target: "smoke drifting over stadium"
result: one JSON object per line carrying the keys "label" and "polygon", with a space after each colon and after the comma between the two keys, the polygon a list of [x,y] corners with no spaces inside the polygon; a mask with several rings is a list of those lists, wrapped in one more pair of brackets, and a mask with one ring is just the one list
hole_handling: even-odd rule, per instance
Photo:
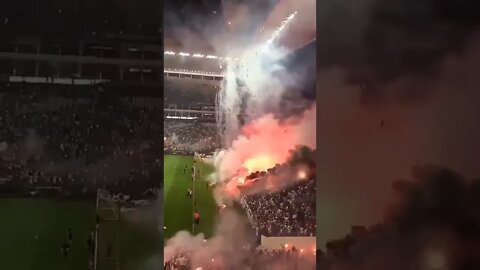
{"label": "smoke drifting over stadium", "polygon": [[[286,60],[291,52],[279,45],[277,39],[271,41],[252,38],[252,30],[247,26],[236,28],[243,17],[253,19],[251,27],[257,28],[263,23],[271,7],[260,11],[242,4],[234,8],[231,2],[225,5],[229,11],[240,10],[239,14],[230,14],[228,18],[235,18],[229,25],[237,31],[220,31],[212,33],[215,23],[204,29],[198,29],[199,35],[208,40],[215,48],[217,54],[230,58],[224,67],[224,81],[217,98],[217,123],[223,147],[214,157],[215,172],[213,176],[214,192],[218,200],[218,219],[214,235],[203,242],[203,235],[193,236],[185,232],[180,232],[168,241],[165,247],[164,261],[168,262],[182,256],[188,257],[192,269],[243,269],[245,263],[258,260],[255,248],[258,244],[250,223],[236,212],[234,205],[240,205],[242,188],[249,188],[248,194],[266,193],[281,190],[300,181],[313,181],[315,162],[313,149],[316,149],[316,106],[314,98],[305,96],[303,92],[313,92],[314,87],[305,91],[304,78],[310,75],[305,71],[306,62],[314,60],[313,54],[292,66]],[[315,269],[315,260],[310,247],[308,252],[300,251],[290,257],[288,261],[284,259],[274,262],[264,262],[260,269],[295,269]],[[315,1],[306,1],[311,6]],[[288,26],[284,26],[284,30],[288,30]],[[286,35],[282,31],[279,36]],[[280,245],[281,252],[285,252]]]}
{"label": "smoke drifting over stadium", "polygon": [[[478,167],[478,142],[480,134],[477,117],[479,110],[478,72],[477,65],[480,53],[476,17],[470,17],[473,1],[458,1],[453,8],[445,8],[445,1],[363,1],[353,8],[350,2],[328,1],[321,4],[319,17],[319,60],[321,64],[317,81],[319,118],[318,122],[319,152],[319,189],[323,191],[317,202],[317,218],[322,220],[319,230],[318,239],[322,246],[328,241],[345,235],[352,225],[371,225],[382,219],[386,204],[393,195],[390,186],[397,179],[408,179],[412,165],[431,163],[443,165],[458,171],[469,178],[477,178],[480,174]],[[371,35],[375,33],[390,41],[366,43],[368,28]],[[333,14],[340,16],[343,20],[332,19]]]}
{"label": "smoke drifting over stadium", "polygon": [[316,145],[315,128],[316,110],[315,105],[300,116],[283,120],[275,119],[274,114],[268,114],[260,118],[253,121],[242,128],[241,133],[232,143],[231,147],[219,152],[216,158],[215,165],[218,169],[217,176],[219,181],[225,181],[233,176],[246,177],[247,175],[256,171],[264,171],[273,167],[277,164],[284,164],[291,156],[293,151],[297,146],[302,145],[307,146],[314,149]]}
{"label": "smoke drifting over stadium", "polygon": [[437,80],[443,61],[450,56],[460,56],[466,52],[480,26],[480,19],[476,11],[478,10],[477,1],[473,0],[450,1],[446,0],[428,0],[424,1],[406,0],[364,0],[352,2],[347,0],[330,0],[320,2],[318,18],[318,56],[320,69],[340,68],[346,70],[346,78],[349,83],[357,85],[366,84],[360,96],[363,103],[372,105],[382,101],[412,101],[424,99],[430,96],[436,90],[424,84],[420,85],[411,84],[398,92],[392,92],[387,86],[401,79],[421,80],[425,82],[431,82]]}
{"label": "smoke drifting over stadium", "polygon": [[388,209],[388,216],[383,222],[360,234],[355,235],[351,234],[345,238],[330,242],[327,246],[330,253],[336,253],[337,256],[328,256],[319,264],[317,269],[337,269],[344,270],[377,269],[383,270],[388,269],[478,269],[480,264],[478,247],[480,243],[480,217],[477,209],[480,193],[480,181],[468,179],[460,174],[447,168],[439,166],[428,165],[414,167],[412,171],[413,181],[400,180],[392,184],[395,196]]}

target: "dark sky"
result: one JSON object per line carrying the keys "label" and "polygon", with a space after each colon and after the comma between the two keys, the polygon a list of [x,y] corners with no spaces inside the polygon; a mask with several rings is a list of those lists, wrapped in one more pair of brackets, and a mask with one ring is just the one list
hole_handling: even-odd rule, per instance
{"label": "dark sky", "polygon": [[223,23],[222,2],[221,0],[185,0],[183,1],[169,0],[164,1],[164,25],[167,36],[177,27],[185,27],[195,32],[202,32],[205,26],[215,22],[220,24]]}
{"label": "dark sky", "polygon": [[[223,35],[226,32],[239,38],[239,36],[249,36],[261,26],[278,0],[267,0],[263,1],[251,0],[189,0],[183,1],[167,0],[164,5],[165,7],[165,15],[164,19],[165,29],[165,38],[183,39],[185,35],[184,29],[199,36],[206,40],[210,40],[215,36]],[[178,28],[184,28],[180,32]],[[192,43],[188,38],[188,43]]]}
{"label": "dark sky", "polygon": [[0,2],[0,31],[20,34],[65,35],[77,35],[81,33],[89,32],[106,33],[129,33],[133,34],[142,33],[146,35],[159,35],[162,19],[162,1],[152,0],[67,0],[4,0]]}

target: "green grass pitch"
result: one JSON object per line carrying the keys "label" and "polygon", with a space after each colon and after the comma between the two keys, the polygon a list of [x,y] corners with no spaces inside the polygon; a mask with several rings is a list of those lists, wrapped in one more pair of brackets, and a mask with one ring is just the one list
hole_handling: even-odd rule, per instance
{"label": "green grass pitch", "polygon": [[[45,199],[0,199],[0,215],[1,219],[0,226],[0,269],[34,270],[81,270],[88,269],[89,254],[86,243],[90,230],[94,228],[95,216],[95,205],[93,201],[60,201]],[[64,258],[61,252],[61,244],[67,240],[67,231],[70,226],[73,232],[72,250],[68,257]]]}
{"label": "green grass pitch", "polygon": [[[82,270],[89,269],[89,261],[91,257],[87,248],[87,240],[90,233],[95,226],[95,201],[64,201],[49,199],[0,199],[0,265],[0,269],[25,270]],[[115,257],[107,257],[107,242],[115,242],[115,252],[118,247],[121,255],[120,265],[122,270],[142,270],[159,269],[151,264],[152,259],[160,253],[161,244],[157,224],[134,223],[121,220],[101,223],[98,245],[98,257],[97,270],[117,270]],[[70,226],[73,232],[72,250],[68,257],[64,258],[61,252],[61,244],[67,240],[67,231]]]}
{"label": "green grass pitch", "polygon": [[[118,221],[106,221],[101,223],[98,246],[98,257],[97,270],[117,270],[117,258],[119,258],[120,269],[125,270],[149,270],[153,269],[158,270],[158,266],[152,266],[150,262],[156,255],[160,254],[161,242],[159,236],[157,224],[136,224],[120,220]],[[107,250],[107,246],[109,242],[113,244],[112,256],[108,258]],[[118,251],[120,255],[116,255]]]}
{"label": "green grass pitch", "polygon": [[[212,191],[205,180],[208,175],[214,170],[210,165],[203,163],[197,163],[198,174],[196,180],[192,182],[192,175],[193,157],[187,156],[166,155],[164,158],[164,224],[166,228],[164,235],[166,239],[173,236],[179,231],[185,230],[195,233],[193,234],[204,233],[208,238],[212,235],[214,228],[216,213],[216,206]],[[197,210],[201,217],[199,226],[192,227],[193,219],[193,199],[187,196],[188,189],[194,190],[197,203]],[[187,172],[183,172],[187,166]]]}

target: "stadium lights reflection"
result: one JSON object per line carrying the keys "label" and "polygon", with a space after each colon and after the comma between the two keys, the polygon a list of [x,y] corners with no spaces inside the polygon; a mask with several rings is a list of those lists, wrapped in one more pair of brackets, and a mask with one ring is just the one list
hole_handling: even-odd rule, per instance
{"label": "stadium lights reflection", "polygon": [[[205,58],[210,59],[225,60],[227,61],[232,59],[233,58],[227,57],[222,57],[214,55],[205,55],[200,53],[196,53],[178,52],[179,53],[172,51],[164,51],[164,55],[169,55],[173,56],[180,55],[178,56],[188,57],[188,56],[196,58]],[[236,61],[238,61],[241,59],[237,58],[235,58],[232,60]]]}
{"label": "stadium lights reflection", "polygon": [[178,119],[191,120],[198,119],[198,117],[191,117],[175,116],[166,116],[167,119]]}
{"label": "stadium lights reflection", "polygon": [[193,70],[181,69],[164,69],[164,73],[170,73],[192,75],[196,75],[213,76],[217,76],[223,77],[224,75],[223,73],[206,71]]}

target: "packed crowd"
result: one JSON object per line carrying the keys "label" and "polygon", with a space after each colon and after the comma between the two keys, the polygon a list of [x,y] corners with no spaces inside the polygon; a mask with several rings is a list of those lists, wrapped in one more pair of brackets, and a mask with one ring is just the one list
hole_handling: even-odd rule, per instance
{"label": "packed crowd", "polygon": [[158,155],[161,151],[162,142],[158,138],[161,131],[161,114],[155,108],[149,107],[134,106],[130,97],[108,97],[99,89],[80,89],[76,91],[63,89],[59,86],[35,86],[23,85],[3,85],[0,89],[0,101],[3,105],[0,109],[0,176],[5,184],[0,185],[0,191],[17,192],[27,190],[50,187],[70,193],[92,193],[98,186],[114,190],[128,190],[132,196],[159,184],[162,173],[161,159]]}
{"label": "packed crowd", "polygon": [[[214,258],[200,267],[197,265],[193,266],[191,259],[192,255],[186,253],[176,255],[171,261],[164,263],[164,270],[183,270],[200,269],[204,270],[237,269],[249,269],[253,270],[276,269],[314,269],[314,260],[316,252],[301,250],[293,247],[288,249],[267,250],[259,249],[248,251],[245,254],[249,255],[244,257],[240,264],[235,264],[234,268],[227,268],[222,262],[221,258],[216,259]],[[277,268],[280,264],[283,268]]]}
{"label": "packed crowd", "polygon": [[316,183],[314,179],[299,182],[292,186],[286,188],[279,192],[271,193],[261,193],[245,196],[242,200],[242,204],[246,211],[254,228],[258,235],[271,236],[316,236],[316,205],[315,201],[316,195]]}
{"label": "packed crowd", "polygon": [[218,132],[215,123],[202,122],[198,121],[175,121],[171,120],[164,123],[165,148],[163,149],[167,152],[178,153],[188,153],[190,154],[196,152],[204,154],[211,154],[219,147]]}

